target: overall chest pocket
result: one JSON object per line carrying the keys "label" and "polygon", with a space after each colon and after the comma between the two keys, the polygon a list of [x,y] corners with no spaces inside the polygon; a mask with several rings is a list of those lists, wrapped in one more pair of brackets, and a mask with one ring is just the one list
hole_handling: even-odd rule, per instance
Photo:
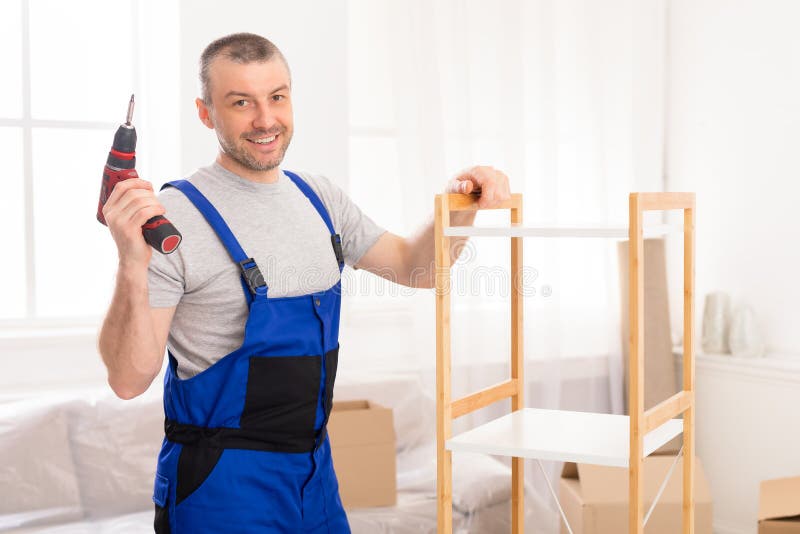
{"label": "overall chest pocket", "polygon": [[316,413],[321,377],[321,358],[317,356],[256,356],[250,358],[245,404],[240,421],[240,427],[244,430],[253,430],[288,438],[313,438]]}

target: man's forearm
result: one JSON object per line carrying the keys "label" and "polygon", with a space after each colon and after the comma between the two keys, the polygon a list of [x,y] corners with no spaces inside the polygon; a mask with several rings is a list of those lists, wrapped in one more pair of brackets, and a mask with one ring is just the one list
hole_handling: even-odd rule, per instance
{"label": "man's forearm", "polygon": [[121,266],[118,271],[114,296],[99,335],[98,347],[103,360],[108,369],[108,383],[119,397],[132,398],[144,392],[160,370],[163,356],[157,342],[150,313],[148,297],[147,271],[139,269],[127,269]]}
{"label": "man's forearm", "polygon": [[[409,285],[413,287],[430,288],[435,287],[435,234],[434,223],[431,219],[413,236],[407,240],[408,245]],[[473,224],[476,216],[476,211],[459,211],[450,213],[450,226],[469,226]],[[468,237],[451,237],[450,242],[450,253],[451,263],[457,260],[468,240]]]}
{"label": "man's forearm", "polygon": [[[406,238],[387,232],[362,256],[355,267],[364,268],[377,275],[403,285],[421,288],[431,288],[435,286],[436,277],[435,260],[435,230],[434,219],[431,215],[427,222],[414,234]],[[446,194],[477,194],[477,209],[489,209],[499,207],[511,197],[507,175],[490,167],[481,166],[468,169],[451,180],[446,188]],[[476,210],[450,212],[449,225],[454,226],[468,226],[473,224],[476,216]],[[450,257],[452,263],[456,261],[467,241],[465,237],[452,237],[450,241]]]}

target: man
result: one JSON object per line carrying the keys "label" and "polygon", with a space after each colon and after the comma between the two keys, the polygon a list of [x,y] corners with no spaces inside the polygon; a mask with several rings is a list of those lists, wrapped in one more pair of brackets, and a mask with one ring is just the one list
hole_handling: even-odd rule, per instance
{"label": "man", "polygon": [[[282,54],[270,41],[252,34],[234,34],[212,42],[202,54],[200,76],[203,95],[195,101],[201,122],[215,131],[220,144],[216,162],[184,180],[170,183],[157,199],[148,181],[127,180],[116,186],[103,211],[118,249],[119,260],[115,293],[99,336],[99,350],[108,369],[108,382],[117,395],[127,400],[144,392],[161,369],[164,351],[169,341],[169,363],[164,382],[165,433],[155,481],[156,531],[177,533],[228,532],[350,532],[340,500],[325,427],[330,410],[339,349],[340,274],[344,264],[391,276],[395,282],[416,287],[434,286],[434,235],[432,221],[409,239],[384,231],[360,211],[340,189],[321,176],[295,174],[279,168],[293,133],[290,71]],[[447,192],[480,192],[479,205],[487,207],[509,198],[507,176],[489,167],[475,167],[449,182]],[[141,225],[149,218],[165,212],[184,236],[180,249],[170,255],[153,254],[141,235]],[[461,212],[451,215],[455,224],[471,224],[475,215]]]}

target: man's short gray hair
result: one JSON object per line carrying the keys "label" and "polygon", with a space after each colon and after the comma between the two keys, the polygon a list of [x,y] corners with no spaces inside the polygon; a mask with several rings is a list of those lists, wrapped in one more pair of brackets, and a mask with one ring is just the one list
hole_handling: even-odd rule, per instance
{"label": "man's short gray hair", "polygon": [[211,106],[211,93],[209,74],[210,66],[214,59],[221,56],[237,63],[245,64],[255,62],[265,62],[277,57],[282,60],[288,71],[288,64],[280,50],[269,40],[261,36],[250,33],[236,33],[219,38],[208,45],[201,55],[199,74],[203,101],[207,106]]}

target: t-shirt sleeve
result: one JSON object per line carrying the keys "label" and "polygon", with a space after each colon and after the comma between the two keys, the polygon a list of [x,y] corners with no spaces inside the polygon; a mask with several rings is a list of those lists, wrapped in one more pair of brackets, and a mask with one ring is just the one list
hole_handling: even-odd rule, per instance
{"label": "t-shirt sleeve", "polygon": [[148,268],[148,279],[149,301],[151,307],[171,307],[177,305],[184,293],[184,287],[183,276],[176,267],[176,262],[170,257],[178,254],[178,252],[168,255],[164,255],[154,251]]}
{"label": "t-shirt sleeve", "polygon": [[[181,246],[171,254],[162,254],[154,250],[152,254],[148,269],[148,279],[149,301],[151,307],[171,307],[177,305],[184,293],[185,285],[185,274],[184,261]],[[174,214],[176,201],[180,192],[167,190],[159,193],[159,199],[165,206],[173,221],[176,225]]]}
{"label": "t-shirt sleeve", "polygon": [[361,258],[377,241],[386,230],[377,224],[338,186],[324,176],[314,175],[303,173],[303,177],[321,198],[331,217],[335,230],[342,236],[342,247],[346,265],[354,266]]}

